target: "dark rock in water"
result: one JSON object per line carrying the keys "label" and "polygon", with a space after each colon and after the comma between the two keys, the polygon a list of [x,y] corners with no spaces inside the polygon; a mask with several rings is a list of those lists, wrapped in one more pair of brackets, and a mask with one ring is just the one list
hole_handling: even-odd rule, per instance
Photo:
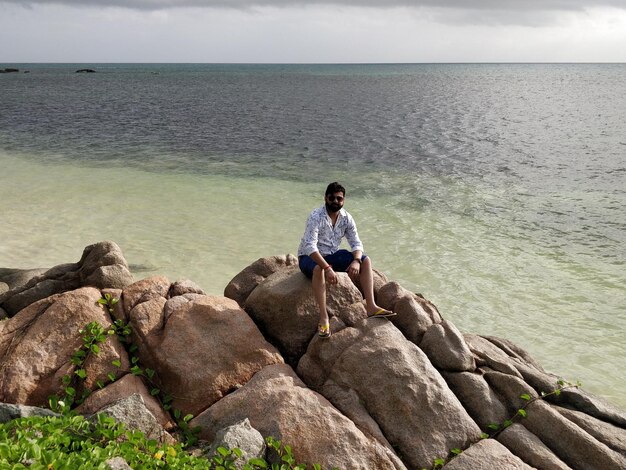
{"label": "dark rock in water", "polygon": [[18,418],[34,416],[60,416],[48,409],[30,406],[4,403],[0,403],[0,423],[5,423]]}
{"label": "dark rock in water", "polygon": [[0,73],[14,73],[19,72],[19,69],[11,68],[6,68],[2,70],[0,70]]}
{"label": "dark rock in water", "polygon": [[11,289],[27,284],[31,279],[44,273],[49,268],[23,269],[0,268],[0,283],[5,284],[8,288],[4,290],[2,285],[0,285],[0,294]]}
{"label": "dark rock in water", "polygon": [[91,69],[79,69],[78,71],[77,69],[75,73],[95,73],[95,70]]}
{"label": "dark rock in water", "polygon": [[[10,290],[0,294],[0,306],[11,316],[32,303],[58,293],[66,292],[84,286],[93,286],[101,289],[106,288],[122,288],[129,285],[134,281],[119,246],[112,242],[101,242],[85,248],[81,260],[77,263],[59,265],[29,279],[24,281],[24,276],[31,276],[32,272],[10,272],[16,270],[7,270],[6,276],[0,280],[10,286]],[[21,284],[13,287],[11,282]]]}

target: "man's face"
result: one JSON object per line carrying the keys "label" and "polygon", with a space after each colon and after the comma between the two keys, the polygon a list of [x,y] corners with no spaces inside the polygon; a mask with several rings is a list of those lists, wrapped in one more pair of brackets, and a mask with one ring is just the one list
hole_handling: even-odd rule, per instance
{"label": "man's face", "polygon": [[327,210],[332,213],[338,212],[343,206],[344,202],[344,192],[338,192],[331,195],[327,195],[325,198],[325,205]]}

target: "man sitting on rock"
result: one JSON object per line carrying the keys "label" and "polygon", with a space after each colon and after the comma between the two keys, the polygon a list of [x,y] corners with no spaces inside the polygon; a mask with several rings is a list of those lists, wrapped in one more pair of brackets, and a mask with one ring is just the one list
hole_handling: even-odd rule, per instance
{"label": "man sitting on rock", "polygon": [[[366,310],[368,315],[376,317],[388,317],[396,314],[378,306],[374,300],[372,267],[370,259],[363,253],[363,247],[353,218],[343,207],[345,199],[345,188],[336,181],[328,185],[325,194],[325,205],[313,210],[307,219],[306,228],[298,249],[299,265],[301,271],[312,280],[314,295],[319,308],[320,318],[318,329],[319,337],[328,338],[331,334],[326,304],[326,284],[335,285],[338,281],[337,272],[346,272],[354,282],[358,277],[366,302]],[[344,236],[352,250],[338,249]]]}

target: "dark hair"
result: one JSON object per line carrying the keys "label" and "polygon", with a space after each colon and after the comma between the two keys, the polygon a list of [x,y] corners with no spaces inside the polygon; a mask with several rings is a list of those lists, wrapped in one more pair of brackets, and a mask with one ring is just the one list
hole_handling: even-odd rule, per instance
{"label": "dark hair", "polygon": [[346,192],[344,187],[339,183],[337,182],[333,182],[328,185],[326,189],[325,196],[332,195],[338,192],[342,192],[345,198],[345,196]]}

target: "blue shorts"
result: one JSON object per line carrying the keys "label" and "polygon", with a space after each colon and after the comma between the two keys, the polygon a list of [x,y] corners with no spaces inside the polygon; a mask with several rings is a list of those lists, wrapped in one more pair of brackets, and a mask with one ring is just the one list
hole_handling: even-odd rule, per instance
{"label": "blue shorts", "polygon": [[[334,271],[339,272],[346,272],[349,266],[354,259],[352,252],[342,249],[334,253],[323,257],[326,262],[331,265]],[[317,265],[311,257],[306,255],[299,256],[299,268],[308,278],[312,278],[313,270]],[[362,260],[364,260],[368,257],[364,253],[362,256]]]}

